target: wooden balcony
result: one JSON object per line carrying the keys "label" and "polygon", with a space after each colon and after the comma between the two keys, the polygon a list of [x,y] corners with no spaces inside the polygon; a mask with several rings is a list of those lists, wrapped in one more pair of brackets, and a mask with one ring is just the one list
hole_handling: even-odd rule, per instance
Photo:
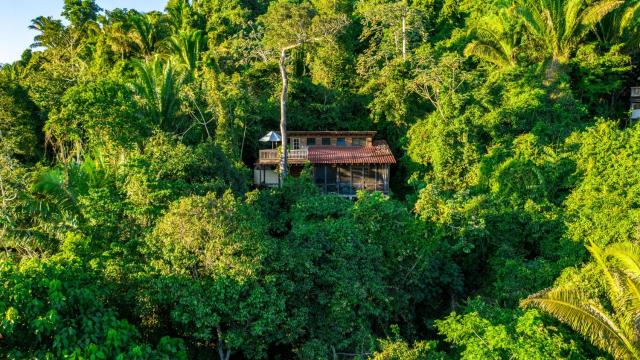
{"label": "wooden balcony", "polygon": [[[280,148],[276,149],[259,150],[259,164],[279,164],[280,160]],[[305,163],[308,159],[308,148],[301,148],[303,149],[288,150],[288,163]]]}

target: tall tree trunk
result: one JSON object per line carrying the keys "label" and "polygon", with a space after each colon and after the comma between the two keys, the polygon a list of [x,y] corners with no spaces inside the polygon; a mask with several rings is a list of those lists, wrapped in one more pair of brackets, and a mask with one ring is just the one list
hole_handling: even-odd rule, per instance
{"label": "tall tree trunk", "polygon": [[545,69],[545,86],[553,86],[558,85],[558,82],[564,78],[566,74],[566,61],[562,61],[562,60],[554,56],[548,62]]}
{"label": "tall tree trunk", "polygon": [[222,332],[220,327],[217,327],[216,329],[218,337],[218,353],[220,360],[229,360],[231,355],[231,350],[224,350],[222,338]]}
{"label": "tall tree trunk", "polygon": [[286,105],[288,86],[288,79],[286,71],[286,49],[282,49],[280,59],[280,69],[282,80],[282,88],[280,106],[281,104],[280,119],[281,147],[282,152],[280,162],[280,184],[282,185],[287,175],[287,144],[286,121]]}
{"label": "tall tree trunk", "polygon": [[545,85],[549,86],[553,84],[557,79],[558,75],[559,61],[558,63],[557,59],[552,58],[551,60],[550,58],[548,65],[546,66],[545,73],[545,80],[546,84]]}

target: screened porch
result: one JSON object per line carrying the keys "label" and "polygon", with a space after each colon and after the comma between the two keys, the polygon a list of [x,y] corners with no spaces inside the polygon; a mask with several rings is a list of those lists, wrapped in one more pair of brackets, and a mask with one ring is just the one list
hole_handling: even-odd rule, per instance
{"label": "screened porch", "polygon": [[389,190],[389,165],[383,164],[365,164],[343,165],[329,164],[327,165],[318,165],[314,166],[314,180],[316,185],[326,193],[352,197],[356,195],[358,190],[379,191],[387,194]]}

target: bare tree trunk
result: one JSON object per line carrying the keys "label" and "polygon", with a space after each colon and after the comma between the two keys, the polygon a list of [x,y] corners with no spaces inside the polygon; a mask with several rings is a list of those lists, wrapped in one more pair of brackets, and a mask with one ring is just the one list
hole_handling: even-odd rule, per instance
{"label": "bare tree trunk", "polygon": [[546,65],[545,74],[545,81],[544,85],[549,86],[557,85],[558,81],[562,79],[566,72],[566,62],[559,59],[555,57],[551,57]]}
{"label": "bare tree trunk", "polygon": [[216,329],[218,337],[218,353],[220,360],[229,360],[231,355],[231,350],[229,350],[225,351],[223,347],[222,336],[222,332],[219,326]]}
{"label": "bare tree trunk", "polygon": [[243,124],[243,135],[241,144],[240,155],[240,160],[242,160],[243,156],[244,144],[245,144],[247,125],[245,121]]}
{"label": "bare tree trunk", "polygon": [[281,179],[280,184],[282,185],[287,175],[287,144],[286,121],[286,105],[288,86],[288,79],[286,71],[286,49],[281,49],[280,66],[280,70],[282,79],[282,83],[280,121],[281,143],[281,152],[282,150],[280,165],[280,177]]}

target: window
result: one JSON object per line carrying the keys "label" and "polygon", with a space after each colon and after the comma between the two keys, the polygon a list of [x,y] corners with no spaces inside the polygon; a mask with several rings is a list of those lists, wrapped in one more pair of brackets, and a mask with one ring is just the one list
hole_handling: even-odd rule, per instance
{"label": "window", "polygon": [[376,186],[376,165],[367,165],[369,166],[365,166],[365,185],[367,189],[371,190],[375,190]]}
{"label": "window", "polygon": [[324,186],[324,185],[326,181],[326,166],[321,165],[317,165],[319,166],[316,166],[314,172],[314,176],[316,184]]}
{"label": "window", "polygon": [[339,180],[338,189],[339,194],[346,195],[351,195],[355,194],[355,193],[351,185],[351,170],[349,165],[338,166],[338,176]]}
{"label": "window", "polygon": [[363,173],[364,167],[360,165],[353,165],[351,170],[352,172],[352,177],[353,187],[356,189],[363,189]]}
{"label": "window", "polygon": [[341,137],[337,138],[337,140],[336,145],[339,146],[346,146],[346,142],[344,137]]}
{"label": "window", "polygon": [[330,166],[326,166],[326,190],[324,190],[328,193],[335,193],[338,191],[337,182],[337,170],[334,164]]}
{"label": "window", "polygon": [[322,138],[322,145],[329,146],[327,145],[331,145],[331,139],[329,138]]}
{"label": "window", "polygon": [[296,150],[300,149],[300,138],[292,138],[292,146],[294,150]]}
{"label": "window", "polygon": [[316,144],[316,139],[314,138],[307,138],[306,140],[307,146],[315,146]]}
{"label": "window", "polygon": [[357,137],[356,138],[352,138],[352,146],[364,146],[365,144],[365,138]]}

